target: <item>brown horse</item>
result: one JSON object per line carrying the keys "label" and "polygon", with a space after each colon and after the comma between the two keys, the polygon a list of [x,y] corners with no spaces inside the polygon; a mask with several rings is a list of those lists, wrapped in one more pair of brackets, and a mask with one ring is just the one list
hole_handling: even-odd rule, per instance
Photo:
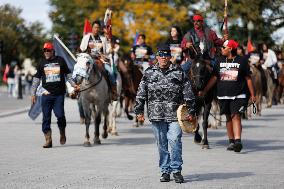
{"label": "brown horse", "polygon": [[[257,111],[257,115],[261,116],[262,102],[262,93],[263,95],[262,89],[262,85],[261,74],[257,67],[253,64],[254,65],[250,65],[250,66],[252,81],[254,88],[256,100],[255,105],[256,103]],[[251,118],[251,110],[252,109],[248,108],[248,117]]]}
{"label": "brown horse", "polygon": [[[129,120],[133,120],[133,116],[131,115],[130,115],[129,111],[135,101],[136,94],[138,90],[139,84],[141,80],[143,75],[138,66],[133,64],[133,62],[129,60],[125,60],[124,64],[126,69],[126,72],[121,74],[122,76],[122,88],[124,96],[124,110]],[[138,123],[136,119],[136,126],[138,126]]]}
{"label": "brown horse", "polygon": [[280,102],[281,98],[283,94],[284,84],[284,64],[281,64],[278,76],[278,80],[279,84],[277,91],[277,93],[276,97],[278,102]]}

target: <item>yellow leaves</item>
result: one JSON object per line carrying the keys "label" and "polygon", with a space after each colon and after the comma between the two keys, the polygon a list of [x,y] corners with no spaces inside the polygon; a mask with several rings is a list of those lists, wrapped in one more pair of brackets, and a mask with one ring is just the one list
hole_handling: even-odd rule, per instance
{"label": "yellow leaves", "polygon": [[[98,19],[103,20],[105,11],[107,7],[111,7],[113,11],[112,23],[113,33],[124,41],[131,45],[136,32],[143,33],[146,35],[146,42],[154,48],[165,36],[165,34],[168,34],[171,25],[178,25],[178,23],[185,22],[187,18],[187,11],[184,7],[177,10],[173,7],[166,3],[156,3],[149,1],[141,1],[131,2],[124,0],[110,0],[108,1],[99,1],[97,9],[92,12],[90,16],[90,20],[96,20]],[[75,0],[79,2],[83,0],[81,0]]]}

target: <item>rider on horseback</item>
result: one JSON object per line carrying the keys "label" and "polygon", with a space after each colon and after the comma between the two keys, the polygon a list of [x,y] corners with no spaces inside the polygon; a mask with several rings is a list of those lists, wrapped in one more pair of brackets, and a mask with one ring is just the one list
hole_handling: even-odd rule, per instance
{"label": "rider on horseback", "polygon": [[[208,27],[204,24],[204,19],[201,15],[197,14],[193,15],[193,20],[194,28],[187,32],[183,39],[181,43],[181,46],[184,52],[186,52],[193,47],[199,47],[201,51],[201,53],[205,55],[206,53],[206,56],[209,55],[212,64],[214,65],[216,61],[215,59],[216,51],[216,47],[220,47],[223,45],[224,41],[228,39],[228,35],[226,33],[223,38],[223,39],[218,38],[218,37],[215,32]],[[182,64],[183,69],[187,72],[188,68],[185,67],[190,67],[190,62],[185,63],[189,66],[183,65]]]}
{"label": "rider on horseback", "polygon": [[101,24],[98,20],[93,23],[92,33],[90,35],[90,33],[84,36],[81,43],[80,48],[81,52],[87,51],[91,56],[100,61],[103,62],[104,68],[104,69],[107,73],[111,89],[112,95],[112,100],[117,100],[117,92],[116,75],[112,68],[110,60],[108,56],[109,52],[110,54],[110,49],[108,48],[110,41],[104,36],[100,35]]}

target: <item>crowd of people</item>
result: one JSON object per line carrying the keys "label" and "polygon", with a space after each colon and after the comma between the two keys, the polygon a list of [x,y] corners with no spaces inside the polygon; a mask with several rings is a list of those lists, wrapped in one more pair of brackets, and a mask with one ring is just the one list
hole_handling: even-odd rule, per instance
{"label": "crowd of people", "polygon": [[[204,97],[210,89],[217,85],[216,95],[220,106],[220,114],[225,115],[228,140],[228,151],[240,152],[243,147],[241,137],[242,131],[241,114],[240,109],[245,109],[250,101],[255,103],[256,99],[250,71],[250,65],[256,64],[261,73],[266,69],[269,70],[274,81],[277,85],[277,75],[280,68],[283,64],[283,58],[281,52],[276,53],[264,43],[259,48],[252,44],[252,49],[246,49],[226,34],[221,38],[211,29],[204,24],[204,19],[201,15],[197,14],[192,17],[194,27],[184,35],[178,26],[171,26],[169,34],[169,38],[157,46],[156,54],[146,43],[146,34],[139,34],[136,42],[130,52],[130,57],[134,65],[139,66],[144,74],[138,89],[134,109],[138,121],[145,121],[144,105],[147,105],[148,120],[150,120],[157,144],[159,155],[159,165],[161,173],[160,182],[169,182],[171,172],[176,183],[184,182],[182,174],[182,131],[177,120],[177,110],[180,105],[185,103],[188,108],[187,121],[195,121],[198,115],[196,99]],[[58,125],[60,133],[60,143],[65,145],[66,139],[65,131],[66,123],[64,108],[65,80],[69,81],[76,91],[80,91],[80,86],[76,85],[76,81],[72,80],[70,71],[63,58],[55,56],[53,45],[47,42],[43,46],[44,58],[38,65],[36,73],[31,84],[31,74],[26,75],[25,81],[31,86],[32,104],[36,99],[36,91],[41,79],[43,88],[47,91],[43,94],[42,103],[43,120],[42,128],[46,141],[43,148],[52,148],[51,119],[51,111],[53,110],[58,120]],[[83,36],[79,51],[87,53],[96,60],[101,62],[105,72],[108,77],[112,100],[117,100],[116,81],[117,63],[119,47],[119,39],[109,36],[107,31],[100,33],[100,31],[107,28],[97,21],[92,24],[92,32]],[[197,59],[206,62],[211,71],[210,79],[203,89],[196,87],[189,76],[192,64],[196,64]],[[18,71],[17,64],[12,63],[8,75],[8,92],[12,96]],[[265,81],[266,75],[262,73],[262,80]],[[263,92],[267,85],[263,81]]]}

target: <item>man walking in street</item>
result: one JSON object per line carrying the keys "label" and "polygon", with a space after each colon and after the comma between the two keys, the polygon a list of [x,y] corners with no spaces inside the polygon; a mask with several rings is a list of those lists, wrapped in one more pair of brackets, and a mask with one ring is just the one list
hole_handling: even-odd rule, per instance
{"label": "man walking in street", "polygon": [[31,100],[33,105],[36,100],[36,91],[40,83],[40,79],[42,82],[42,87],[47,91],[42,96],[42,111],[43,115],[42,130],[45,136],[46,142],[43,146],[43,148],[51,148],[52,146],[51,118],[51,114],[52,110],[57,118],[57,122],[60,132],[60,144],[63,145],[66,143],[65,129],[66,125],[66,120],[64,110],[64,99],[66,90],[65,83],[65,78],[66,76],[68,81],[77,91],[81,88],[72,81],[72,75],[69,70],[66,63],[63,58],[55,55],[53,44],[49,42],[46,42],[43,47],[44,54],[44,58],[37,67],[37,72],[34,76],[32,84],[32,92]]}
{"label": "man walking in street", "polygon": [[[193,121],[195,113],[195,98],[191,88],[190,82],[183,72],[181,68],[170,62],[171,56],[171,51],[168,45],[160,45],[158,48],[157,57],[158,63],[146,69],[142,79],[140,83],[136,98],[135,113],[139,121],[144,121],[144,106],[147,101],[147,110],[149,119],[152,124],[152,128],[154,133],[158,148],[160,160],[159,161],[159,165],[162,175],[160,179],[161,182],[169,182],[171,173],[172,171],[176,183],[183,183],[184,179],[181,173],[183,161],[182,158],[182,143],[181,139],[182,135],[182,131],[177,120],[177,110],[180,104],[187,103],[189,113],[188,120]],[[168,144],[170,144],[171,150],[171,154],[168,149]]]}
{"label": "man walking in street", "polygon": [[241,113],[246,110],[246,108],[248,105],[247,86],[249,91],[250,96],[252,103],[256,100],[255,96],[248,63],[245,59],[237,55],[237,51],[238,43],[233,40],[228,40],[224,42],[222,49],[222,55],[224,56],[219,58],[216,65],[214,68],[213,75],[206,86],[203,91],[199,91],[199,96],[204,96],[209,90],[211,88],[217,83],[217,97],[219,101],[220,109],[220,114],[226,114],[226,121],[227,133],[229,141],[229,145],[227,150],[231,151],[240,152],[243,147],[241,140],[242,129],[241,118]]}

